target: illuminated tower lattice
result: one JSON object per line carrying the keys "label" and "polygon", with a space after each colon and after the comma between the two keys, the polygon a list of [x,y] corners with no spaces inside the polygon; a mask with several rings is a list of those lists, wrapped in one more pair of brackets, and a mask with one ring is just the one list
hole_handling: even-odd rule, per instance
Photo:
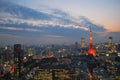
{"label": "illuminated tower lattice", "polygon": [[90,46],[88,52],[88,54],[93,54],[91,55],[96,56],[96,52],[93,47],[93,40],[92,33],[92,29],[90,27],[90,40],[89,38],[90,42]]}

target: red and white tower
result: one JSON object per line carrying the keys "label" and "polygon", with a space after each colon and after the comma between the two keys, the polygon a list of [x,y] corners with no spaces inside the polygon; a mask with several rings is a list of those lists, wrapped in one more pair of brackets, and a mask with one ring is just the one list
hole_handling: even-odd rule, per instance
{"label": "red and white tower", "polygon": [[90,40],[89,38],[90,42],[90,46],[88,52],[88,54],[93,54],[91,55],[96,56],[96,52],[93,47],[93,40],[92,33],[92,29],[90,27]]}

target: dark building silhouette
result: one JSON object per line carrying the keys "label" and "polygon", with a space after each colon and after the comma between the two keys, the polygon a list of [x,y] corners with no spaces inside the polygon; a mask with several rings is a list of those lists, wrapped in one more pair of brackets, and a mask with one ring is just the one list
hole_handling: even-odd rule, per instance
{"label": "dark building silhouette", "polygon": [[117,51],[120,51],[120,44],[118,44],[117,47]]}
{"label": "dark building silhouette", "polygon": [[21,49],[21,44],[15,44],[14,47],[14,76],[20,78],[21,76],[21,69],[23,61],[23,53]]}

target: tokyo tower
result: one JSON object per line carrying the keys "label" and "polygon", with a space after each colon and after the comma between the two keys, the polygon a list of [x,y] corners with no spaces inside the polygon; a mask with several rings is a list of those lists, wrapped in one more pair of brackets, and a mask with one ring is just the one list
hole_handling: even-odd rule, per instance
{"label": "tokyo tower", "polygon": [[96,52],[93,47],[93,43],[92,30],[90,26],[90,36],[89,40],[90,44],[89,42],[90,48],[89,46],[88,54],[90,54],[94,56],[96,56]]}

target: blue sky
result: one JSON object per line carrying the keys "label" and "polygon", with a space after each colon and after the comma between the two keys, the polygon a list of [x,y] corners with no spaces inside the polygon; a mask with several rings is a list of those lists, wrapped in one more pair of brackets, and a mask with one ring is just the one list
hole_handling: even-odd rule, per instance
{"label": "blue sky", "polygon": [[[25,19],[20,17],[10,17],[12,16],[8,14],[3,12],[0,16],[1,16],[1,24],[7,24],[4,26],[0,26],[0,38],[1,36],[0,42],[5,44],[6,43],[30,43],[54,43],[63,43],[65,42],[72,43],[76,41],[79,41],[81,37],[83,37],[87,36],[86,39],[87,42],[89,42],[89,32],[85,32],[81,34],[81,31],[78,30],[78,33],[75,31],[79,28],[84,30],[86,31],[90,30],[84,26],[80,26],[70,22],[71,23],[66,24],[64,21],[65,18],[69,17],[70,20],[75,20],[75,21],[78,25],[79,23],[81,24],[81,19],[75,19],[78,18],[82,17],[86,18],[86,20],[90,20],[90,22],[99,26],[98,31],[94,32],[97,33],[96,35],[93,35],[94,39],[95,42],[104,41],[108,39],[108,36],[113,36],[115,40],[120,40],[120,38],[118,37],[120,33],[120,28],[119,30],[120,24],[120,15],[119,17],[120,11],[120,0],[4,0],[2,1],[12,2],[26,7],[22,7],[23,9],[24,13],[20,7],[18,10],[16,7],[10,7],[11,13],[13,8],[16,8],[15,11],[19,12],[19,11],[23,13],[23,16],[25,11],[26,15],[30,17],[29,19]],[[43,12],[47,12],[49,15],[49,11],[56,11],[58,10],[58,12],[67,12],[67,16],[68,17],[64,16],[63,19],[58,20],[56,17],[55,20],[46,21],[48,20],[46,20],[44,21],[40,19],[40,20],[35,19],[35,21],[33,17],[35,16],[27,15],[30,14],[29,11],[28,7],[29,8],[32,8],[33,13],[35,13],[34,11],[38,10],[36,11],[46,10]],[[57,25],[62,26],[61,31],[60,28],[58,33],[56,33],[54,28],[53,30],[46,32],[46,30],[44,30],[42,31],[40,27],[41,25],[44,26],[53,25],[51,26]],[[101,33],[97,32],[101,29],[103,29],[105,28],[105,33],[104,31]],[[25,26],[21,26],[22,23],[26,23],[25,28],[23,27]],[[69,27],[75,27],[69,31],[69,29],[68,31]],[[17,26],[12,25],[12,26],[9,24],[14,24],[15,22]],[[68,32],[63,30],[63,29],[67,28]],[[2,8],[4,9],[4,7],[8,7],[6,5]],[[40,16],[35,14],[36,17]],[[70,17],[68,14],[69,14],[73,17]],[[7,22],[6,19],[10,20]],[[25,9],[27,7],[28,11]],[[116,33],[111,33],[111,32],[115,32]],[[53,9],[57,9],[57,10],[53,10]],[[12,22],[8,22],[10,21],[14,21]],[[83,22],[82,23],[84,24],[85,21]],[[95,36],[98,34],[98,35],[100,36]],[[33,10],[33,9],[37,9],[35,10]],[[11,15],[14,16],[16,15]],[[106,30],[107,28],[107,32]]]}
{"label": "blue sky", "polygon": [[108,30],[109,31],[116,32],[120,32],[119,28],[120,26],[120,15],[119,17],[120,11],[120,0],[11,0],[11,1],[21,5],[26,6],[32,8],[38,9],[38,10],[42,7],[47,7],[56,9],[60,9],[66,12],[67,12],[73,16],[77,17],[83,15],[81,16],[85,16],[87,17],[91,20],[98,24],[105,26]]}

